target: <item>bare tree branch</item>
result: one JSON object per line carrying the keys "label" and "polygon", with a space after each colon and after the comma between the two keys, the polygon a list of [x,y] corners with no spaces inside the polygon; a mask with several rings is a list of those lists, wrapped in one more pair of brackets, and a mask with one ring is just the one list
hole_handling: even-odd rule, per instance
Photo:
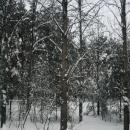
{"label": "bare tree branch", "polygon": [[58,46],[56,42],[55,42],[50,38],[49,40],[56,46],[58,50],[62,53],[62,49]]}
{"label": "bare tree branch", "polygon": [[86,55],[88,52],[87,51],[76,61],[78,62],[74,63],[75,64],[71,66],[71,70],[70,68],[69,71],[68,70],[66,76],[69,77],[70,77],[79,63]]}
{"label": "bare tree branch", "polygon": [[8,45],[11,41],[16,28],[18,25],[27,14],[28,12],[27,10],[25,13],[21,18],[16,24],[14,27],[10,37],[9,36]]}
{"label": "bare tree branch", "polygon": [[34,43],[33,48],[38,44],[36,43],[38,43],[52,36],[53,35],[48,35],[50,36],[46,36],[40,39]]}
{"label": "bare tree branch", "polygon": [[105,6],[109,9],[114,16],[119,25],[122,26],[120,21],[118,19],[115,13],[114,12],[105,1],[105,0],[103,1],[107,4]]}
{"label": "bare tree branch", "polygon": [[99,12],[101,8],[99,8],[95,14],[90,20],[87,24],[83,31],[83,34],[87,28],[93,20],[97,15]]}
{"label": "bare tree branch", "polygon": [[54,22],[55,22],[59,29],[60,29],[61,33],[65,34],[65,33],[55,18],[53,17]]}

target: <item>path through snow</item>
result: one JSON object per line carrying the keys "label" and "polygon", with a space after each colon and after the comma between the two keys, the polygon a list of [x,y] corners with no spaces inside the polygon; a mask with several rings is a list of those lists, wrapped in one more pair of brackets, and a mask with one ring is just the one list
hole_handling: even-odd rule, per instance
{"label": "path through snow", "polygon": [[98,118],[94,118],[93,116],[85,116],[83,122],[82,122],[76,126],[75,127],[73,130],[123,130],[123,125],[119,123],[115,123],[102,121],[102,120]]}

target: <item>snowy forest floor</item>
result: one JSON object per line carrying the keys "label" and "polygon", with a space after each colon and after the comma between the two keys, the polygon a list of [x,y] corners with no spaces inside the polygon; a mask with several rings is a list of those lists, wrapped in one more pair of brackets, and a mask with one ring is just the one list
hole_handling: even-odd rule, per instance
{"label": "snowy forest floor", "polygon": [[73,130],[122,130],[123,129],[123,125],[119,123],[106,122],[97,117],[96,118],[92,116],[85,116],[83,122],[82,122],[79,124],[75,126]]}
{"label": "snowy forest floor", "polygon": [[[95,117],[90,111],[90,114],[88,115],[84,114],[86,113],[86,107],[88,104],[89,103],[84,103],[83,108],[83,121],[80,123],[78,123],[78,108],[77,106],[75,110],[75,108],[73,103],[71,103],[70,105],[69,103],[70,114],[72,118],[70,122],[68,122],[68,130],[122,130],[123,128],[123,124],[118,121],[113,119],[110,123],[110,120],[105,121],[101,119],[102,118],[97,116]],[[30,119],[30,118],[32,111],[30,111],[30,114],[24,126],[24,128],[20,126],[22,126],[16,117],[11,121],[8,120],[5,126],[1,129],[0,130],[60,130],[60,120],[59,118],[60,114],[60,110],[59,108],[57,112],[58,116],[58,118],[59,119],[55,120],[55,111],[53,111],[53,112],[49,117],[51,116],[51,120],[50,120],[45,123],[40,123],[33,121],[33,123]],[[16,105],[15,103],[13,110],[15,109],[16,109]],[[18,113],[16,111],[16,110],[15,110],[14,114]],[[71,111],[74,110],[76,111]],[[19,128],[18,126],[19,124]]]}
{"label": "snowy forest floor", "polygon": [[[84,118],[82,122],[74,126],[76,127],[72,128],[72,130],[121,130],[123,129],[123,125],[119,123],[114,122],[116,123],[102,121],[100,118],[91,116],[84,116]],[[38,123],[36,127],[36,124],[30,122],[26,122],[25,128],[22,130],[44,130],[43,126],[42,126],[39,124]],[[59,122],[53,122],[55,123],[51,123],[48,130],[58,130],[60,129]],[[11,126],[9,129],[8,126],[5,127],[1,130],[21,130],[21,128],[18,129],[18,128]]]}

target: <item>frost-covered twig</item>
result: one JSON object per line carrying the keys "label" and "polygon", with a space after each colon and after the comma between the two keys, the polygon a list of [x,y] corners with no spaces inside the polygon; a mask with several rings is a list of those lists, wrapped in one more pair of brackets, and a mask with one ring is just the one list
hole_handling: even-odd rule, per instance
{"label": "frost-covered twig", "polygon": [[54,22],[55,22],[59,29],[60,29],[61,33],[65,34],[65,33],[59,24],[57,20],[53,17]]}
{"label": "frost-covered twig", "polygon": [[39,25],[38,25],[37,29],[44,25],[49,24],[53,21],[51,20],[46,22],[45,22]]}
{"label": "frost-covered twig", "polygon": [[66,75],[66,76],[70,77],[79,63],[85,56],[87,54],[87,50],[77,61],[71,68],[70,70]]}
{"label": "frost-covered twig", "polygon": [[27,10],[23,16],[22,16],[20,20],[18,20],[18,21],[14,27],[10,37],[9,36],[8,45],[11,41],[16,28],[18,25],[27,14],[28,12]]}
{"label": "frost-covered twig", "polygon": [[55,41],[50,38],[49,40],[56,46],[58,50],[62,53],[62,50]]}
{"label": "frost-covered twig", "polygon": [[90,20],[87,24],[83,31],[83,34],[87,28],[90,24],[91,22],[92,24],[93,19],[96,17],[99,12],[101,8],[99,6],[99,8],[95,14]]}
{"label": "frost-covered twig", "polygon": [[46,36],[36,41],[33,45],[34,48],[37,44],[38,43],[45,40],[46,39],[51,37],[53,35],[48,35],[50,36]]}

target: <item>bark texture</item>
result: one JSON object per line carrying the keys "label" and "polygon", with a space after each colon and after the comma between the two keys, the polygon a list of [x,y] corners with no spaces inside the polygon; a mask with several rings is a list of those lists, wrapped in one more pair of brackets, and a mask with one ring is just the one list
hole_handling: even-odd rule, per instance
{"label": "bark texture", "polygon": [[68,22],[67,13],[67,9],[68,1],[66,0],[62,0],[62,11],[63,9],[62,15],[63,13],[62,18],[62,29],[63,27],[62,39],[63,43],[62,44],[62,61],[61,76],[61,117],[60,130],[67,130],[67,90],[68,92],[67,80],[66,73],[68,68],[67,61],[67,45],[68,43],[66,31],[67,31]]}
{"label": "bark texture", "polygon": [[[121,23],[122,33],[123,49],[123,60],[124,64],[123,68],[124,66],[123,71],[123,83],[124,97],[127,99],[128,99],[129,92],[128,81],[128,60],[127,45],[127,35],[126,20],[126,0],[122,0],[121,3]],[[128,100],[125,100],[124,101],[124,130],[129,130],[129,104]]]}

